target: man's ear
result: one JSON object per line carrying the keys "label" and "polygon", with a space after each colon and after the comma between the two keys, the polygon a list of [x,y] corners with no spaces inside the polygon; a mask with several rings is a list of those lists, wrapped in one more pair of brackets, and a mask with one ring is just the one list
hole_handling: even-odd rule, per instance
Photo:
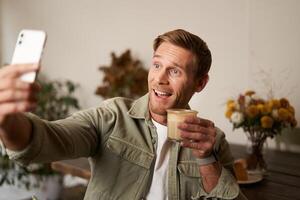
{"label": "man's ear", "polygon": [[204,88],[209,80],[209,75],[207,74],[205,75],[201,78],[202,79],[197,80],[197,83],[195,92],[201,92]]}

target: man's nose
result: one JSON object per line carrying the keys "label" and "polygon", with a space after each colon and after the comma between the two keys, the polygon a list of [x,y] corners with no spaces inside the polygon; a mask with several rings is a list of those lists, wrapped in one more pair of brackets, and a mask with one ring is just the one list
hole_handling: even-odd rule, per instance
{"label": "man's nose", "polygon": [[164,69],[160,70],[156,75],[155,78],[158,84],[168,84],[168,75],[166,70]]}

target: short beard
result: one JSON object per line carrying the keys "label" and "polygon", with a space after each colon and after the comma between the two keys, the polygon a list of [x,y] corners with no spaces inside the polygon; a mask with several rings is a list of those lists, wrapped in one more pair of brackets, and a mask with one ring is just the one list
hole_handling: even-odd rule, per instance
{"label": "short beard", "polygon": [[150,103],[149,106],[150,104],[149,109],[150,113],[153,113],[159,115],[167,115],[167,110],[163,108],[157,107],[156,105],[156,107],[151,104],[151,101]]}

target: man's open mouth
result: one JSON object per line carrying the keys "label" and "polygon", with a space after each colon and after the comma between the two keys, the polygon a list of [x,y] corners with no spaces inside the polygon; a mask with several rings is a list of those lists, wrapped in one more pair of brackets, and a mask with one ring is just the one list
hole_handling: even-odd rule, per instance
{"label": "man's open mouth", "polygon": [[153,89],[154,92],[156,96],[161,97],[167,97],[171,96],[171,93],[160,91]]}

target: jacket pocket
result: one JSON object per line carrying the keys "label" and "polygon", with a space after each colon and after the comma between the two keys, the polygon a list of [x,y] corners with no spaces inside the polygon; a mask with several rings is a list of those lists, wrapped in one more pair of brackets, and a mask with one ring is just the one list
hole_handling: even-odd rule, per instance
{"label": "jacket pocket", "polygon": [[186,162],[178,164],[177,168],[179,172],[179,179],[180,199],[187,199],[192,200],[197,199],[194,197],[197,197],[200,192],[201,188],[202,188],[201,177],[198,164],[192,161],[186,161]]}
{"label": "jacket pocket", "polygon": [[110,151],[124,159],[132,163],[140,166],[147,169],[150,169],[152,162],[154,158],[154,154],[151,153],[146,151],[142,148],[128,142],[120,138],[114,136],[110,136],[107,142],[106,146]]}
{"label": "jacket pocket", "polygon": [[199,167],[197,163],[193,161],[188,162],[187,160],[186,162],[178,164],[178,169],[180,173],[188,177],[195,178],[201,178],[200,172],[199,171]]}

